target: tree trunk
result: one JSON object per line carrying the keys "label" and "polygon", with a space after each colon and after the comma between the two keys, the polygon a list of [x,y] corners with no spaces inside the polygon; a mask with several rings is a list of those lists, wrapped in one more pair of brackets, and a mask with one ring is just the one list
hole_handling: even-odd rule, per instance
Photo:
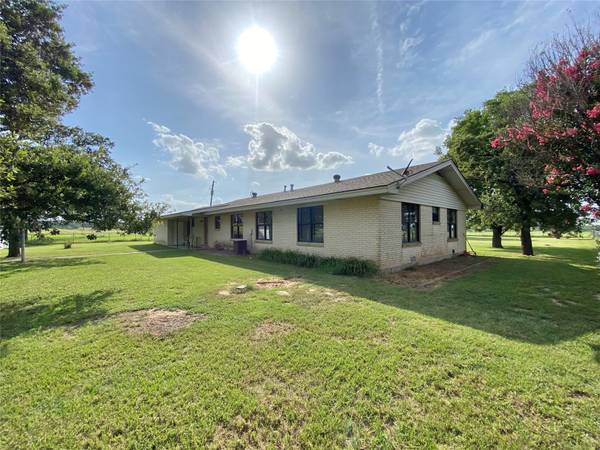
{"label": "tree trunk", "polygon": [[534,255],[532,242],[530,228],[531,228],[529,224],[523,224],[521,228],[520,236],[521,240],[521,244],[522,254],[528,256],[532,256]]}
{"label": "tree trunk", "polygon": [[21,255],[20,246],[20,239],[19,232],[17,229],[9,228],[7,238],[9,244],[8,251],[8,257],[18,257]]}
{"label": "tree trunk", "polygon": [[503,226],[493,226],[492,229],[493,233],[492,242],[492,248],[503,248],[502,243]]}

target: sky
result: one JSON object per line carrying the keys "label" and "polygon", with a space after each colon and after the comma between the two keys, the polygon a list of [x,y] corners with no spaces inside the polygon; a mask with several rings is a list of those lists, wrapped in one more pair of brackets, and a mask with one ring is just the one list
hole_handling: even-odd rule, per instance
{"label": "sky", "polygon": [[[405,166],[413,158],[415,164],[436,160],[435,149],[441,147],[455,120],[468,109],[477,108],[499,90],[515,87],[525,76],[526,64],[534,49],[574,23],[586,24],[600,11],[594,2],[275,2],[140,2],[81,1],[68,3],[62,21],[66,36],[85,69],[93,74],[94,88],[64,122],[108,136],[115,144],[112,156],[142,179],[150,200],[169,203],[172,210],[184,210],[209,204],[211,181],[215,181],[215,203],[283,190],[284,185],[307,186],[331,181],[333,173],[348,178]],[[250,72],[241,64],[238,52],[240,35],[255,26],[270,32],[278,53],[272,68],[259,75]]]}

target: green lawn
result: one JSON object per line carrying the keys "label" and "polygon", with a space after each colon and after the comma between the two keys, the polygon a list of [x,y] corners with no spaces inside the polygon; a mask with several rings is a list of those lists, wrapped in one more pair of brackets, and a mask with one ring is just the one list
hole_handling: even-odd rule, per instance
{"label": "green lawn", "polygon": [[[377,280],[335,276],[312,270],[272,264],[249,258],[206,256],[184,250],[165,250],[148,242],[79,244],[66,251],[59,244],[29,248],[29,264],[0,263],[0,448],[163,448],[167,447],[356,448],[438,447],[455,448],[598,448],[600,444],[600,279],[593,240],[535,238],[537,257],[521,258],[516,237],[505,237],[506,250],[489,249],[489,236],[479,234],[469,239],[479,254],[490,256],[493,263],[480,271],[447,282],[434,290],[408,290]],[[122,328],[118,312],[155,307],[188,310],[206,317],[164,338],[133,334]],[[254,289],[244,294],[221,297],[217,291],[270,276],[301,276],[304,283],[287,289]],[[256,333],[275,323],[270,333]],[[74,256],[78,258],[49,259],[49,256]]]}

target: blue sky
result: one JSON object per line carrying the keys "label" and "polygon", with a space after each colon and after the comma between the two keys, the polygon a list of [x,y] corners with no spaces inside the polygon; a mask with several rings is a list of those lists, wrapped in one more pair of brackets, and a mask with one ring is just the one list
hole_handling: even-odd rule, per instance
{"label": "blue sky", "polygon": [[[106,135],[115,142],[114,158],[147,180],[144,187],[152,200],[169,202],[174,210],[188,209],[208,203],[210,182],[215,179],[216,202],[243,197],[256,190],[259,194],[277,191],[292,183],[299,187],[330,181],[335,172],[345,178],[385,170],[386,165],[401,167],[414,157],[416,163],[434,160],[433,152],[465,109],[477,107],[498,90],[515,86],[524,74],[525,64],[534,47],[547,40],[573,22],[584,23],[598,12],[593,2],[466,2],[232,3],[168,2],[69,2],[63,20],[67,39],[73,43],[85,69],[92,72],[95,84],[93,91],[82,99],[79,108],[66,118],[67,123]],[[241,32],[255,25],[271,32],[279,54],[273,67],[258,78],[240,65],[235,49]]]}

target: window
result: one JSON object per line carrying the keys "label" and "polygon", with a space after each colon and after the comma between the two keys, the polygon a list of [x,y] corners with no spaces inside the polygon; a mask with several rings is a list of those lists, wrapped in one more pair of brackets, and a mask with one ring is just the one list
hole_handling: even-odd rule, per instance
{"label": "window", "polygon": [[403,242],[406,243],[419,242],[420,237],[419,234],[419,205],[415,204],[406,203],[402,203],[402,230]]}
{"label": "window", "polygon": [[440,221],[440,208],[438,207],[432,207],[432,222],[435,223],[439,223]]}
{"label": "window", "polygon": [[448,233],[448,239],[456,239],[457,237],[457,211],[453,209],[448,209],[447,211]]}
{"label": "window", "polygon": [[264,212],[256,212],[256,240],[272,240],[272,211],[268,211]]}
{"label": "window", "polygon": [[221,216],[218,215],[214,217],[214,222],[215,230],[220,230],[221,226]]}
{"label": "window", "polygon": [[323,206],[310,207],[298,208],[297,213],[297,236],[298,242],[306,242],[323,243]]}
{"label": "window", "polygon": [[231,217],[231,238],[234,239],[242,239],[243,237],[243,224],[242,215],[240,214],[232,214]]}

